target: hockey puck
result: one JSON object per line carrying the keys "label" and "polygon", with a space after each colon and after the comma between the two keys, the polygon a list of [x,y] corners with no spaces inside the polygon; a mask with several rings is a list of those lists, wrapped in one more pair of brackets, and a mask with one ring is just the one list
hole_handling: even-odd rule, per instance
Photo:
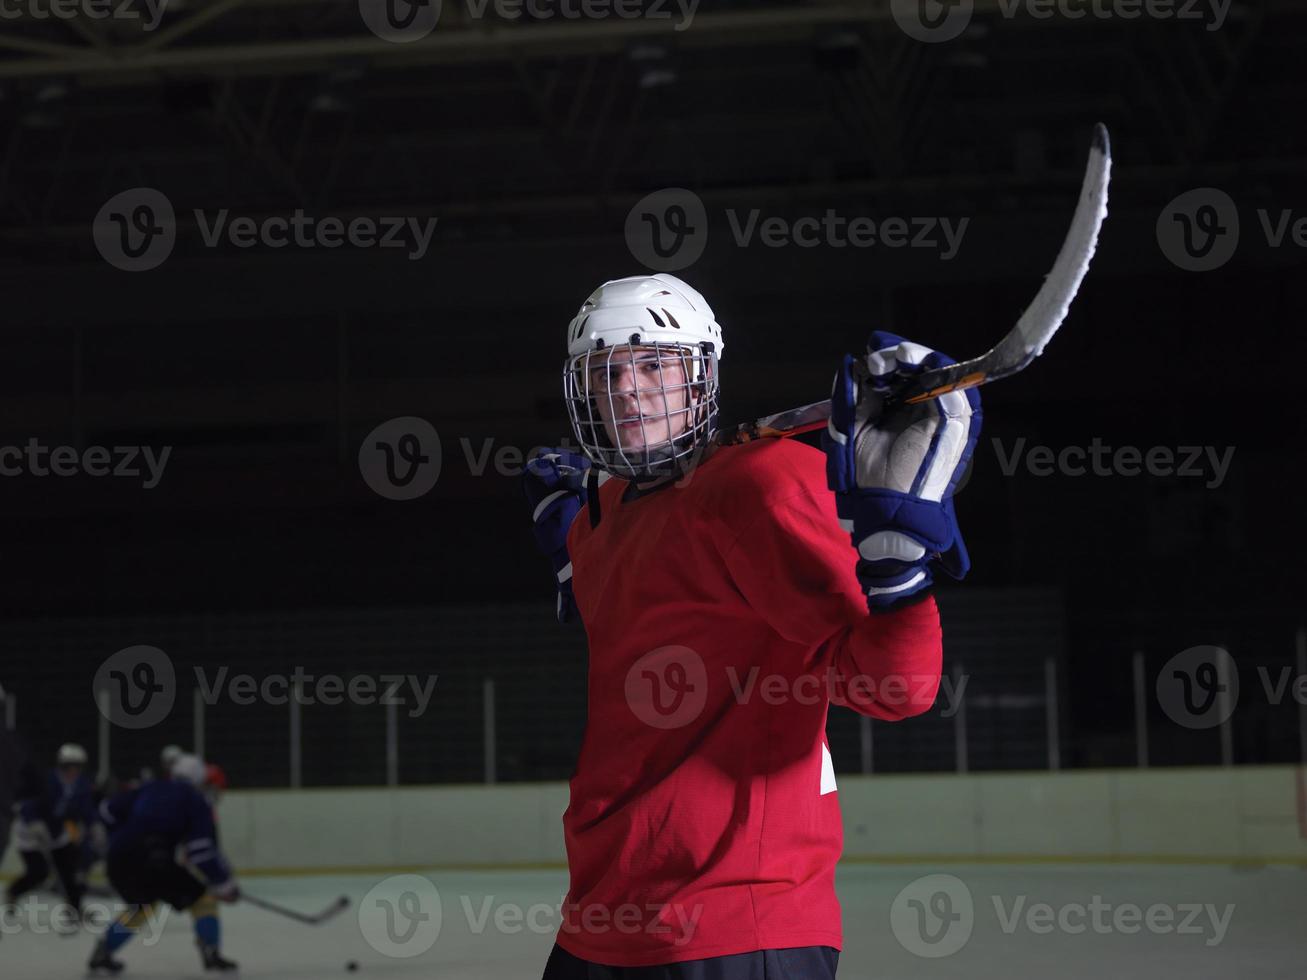
{"label": "hockey puck", "polygon": [[359,968],[359,964],[355,961],[350,961],[346,963],[345,967],[348,972],[356,972]]}

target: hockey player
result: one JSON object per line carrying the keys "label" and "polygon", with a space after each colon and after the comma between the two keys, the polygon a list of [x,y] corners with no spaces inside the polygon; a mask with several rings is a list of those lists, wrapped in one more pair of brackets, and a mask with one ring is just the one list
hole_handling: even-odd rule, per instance
{"label": "hockey player", "polygon": [[36,795],[20,802],[15,843],[25,868],[23,874],[8,886],[5,903],[12,906],[24,895],[40,887],[47,878],[53,865],[74,918],[80,920],[84,885],[80,873],[82,843],[97,820],[92,784],[84,772],[88,759],[85,748],[69,742],[58,749],[57,766],[37,789]]}
{"label": "hockey player", "polygon": [[559,620],[579,614],[589,643],[588,722],[563,821],[571,879],[564,916],[544,979],[834,977],[843,935],[834,881],[843,832],[825,727],[830,701],[891,722],[927,711],[933,703],[941,671],[941,633],[932,588],[935,563],[960,578],[969,566],[950,498],[980,431],[979,398],[972,390],[881,415],[884,394],[899,378],[948,359],[889,334],[873,334],[862,366],[847,356],[837,375],[824,453],[791,439],[714,448],[723,335],[704,297],[674,276],[653,274],[607,282],[591,295],[569,327],[563,384],[574,431],[585,456],[550,450],[529,463],[525,479],[538,544],[554,565]]}
{"label": "hockey player", "polygon": [[[124,965],[113,956],[147,922],[158,902],[165,902],[179,911],[189,911],[194,919],[194,931],[205,970],[234,971],[237,965],[220,955],[221,933],[217,902],[236,902],[241,895],[228,863],[217,847],[211,805],[201,791],[205,776],[205,765],[198,757],[184,754],[175,761],[168,780],[154,781],[105,802],[101,809],[110,831],[108,871],[111,884],[129,908],[107,931],[97,946],[89,965],[92,972],[119,973]],[[186,866],[177,861],[178,848],[185,848]],[[190,871],[186,864],[200,871],[203,881]]]}

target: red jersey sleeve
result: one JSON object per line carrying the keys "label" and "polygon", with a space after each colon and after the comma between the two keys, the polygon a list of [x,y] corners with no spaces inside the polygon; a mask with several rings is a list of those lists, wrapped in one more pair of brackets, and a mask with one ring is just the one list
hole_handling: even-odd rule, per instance
{"label": "red jersey sleeve", "polygon": [[898,720],[930,710],[938,690],[942,660],[942,636],[934,597],[884,614],[870,615],[855,574],[856,556],[847,533],[839,526],[833,493],[825,486],[824,456],[810,447],[788,442],[789,449],[759,455],[755,462],[771,464],[740,467],[742,486],[737,486],[731,515],[725,522],[731,537],[720,544],[731,579],[750,606],[783,638],[818,651],[818,667],[830,671],[831,701],[883,720]]}

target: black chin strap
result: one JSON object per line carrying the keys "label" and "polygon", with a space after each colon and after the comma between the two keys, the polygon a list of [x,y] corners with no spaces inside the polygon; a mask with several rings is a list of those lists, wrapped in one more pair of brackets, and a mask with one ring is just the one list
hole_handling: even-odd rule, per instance
{"label": "black chin strap", "polygon": [[597,467],[592,466],[590,470],[587,485],[587,500],[590,523],[592,529],[597,527],[601,518],[601,513],[599,491],[599,477]]}

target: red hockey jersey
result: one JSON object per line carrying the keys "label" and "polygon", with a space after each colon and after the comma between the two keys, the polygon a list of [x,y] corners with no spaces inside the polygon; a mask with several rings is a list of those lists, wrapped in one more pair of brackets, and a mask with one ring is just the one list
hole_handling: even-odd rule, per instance
{"label": "red hockey jersey", "polygon": [[602,520],[594,529],[584,508],[568,532],[574,592],[589,642],[588,722],[563,821],[571,880],[557,943],[579,958],[614,966],[654,965],[767,949],[843,943],[833,875],[842,849],[842,825],[824,727],[830,700],[889,721],[920,713],[932,705],[941,673],[941,636],[933,597],[887,614],[870,616],[854,572],[856,554],[838,521],[821,451],[792,440],[764,440],[715,452],[683,480],[623,501],[630,484],[613,478],[600,487]]}

